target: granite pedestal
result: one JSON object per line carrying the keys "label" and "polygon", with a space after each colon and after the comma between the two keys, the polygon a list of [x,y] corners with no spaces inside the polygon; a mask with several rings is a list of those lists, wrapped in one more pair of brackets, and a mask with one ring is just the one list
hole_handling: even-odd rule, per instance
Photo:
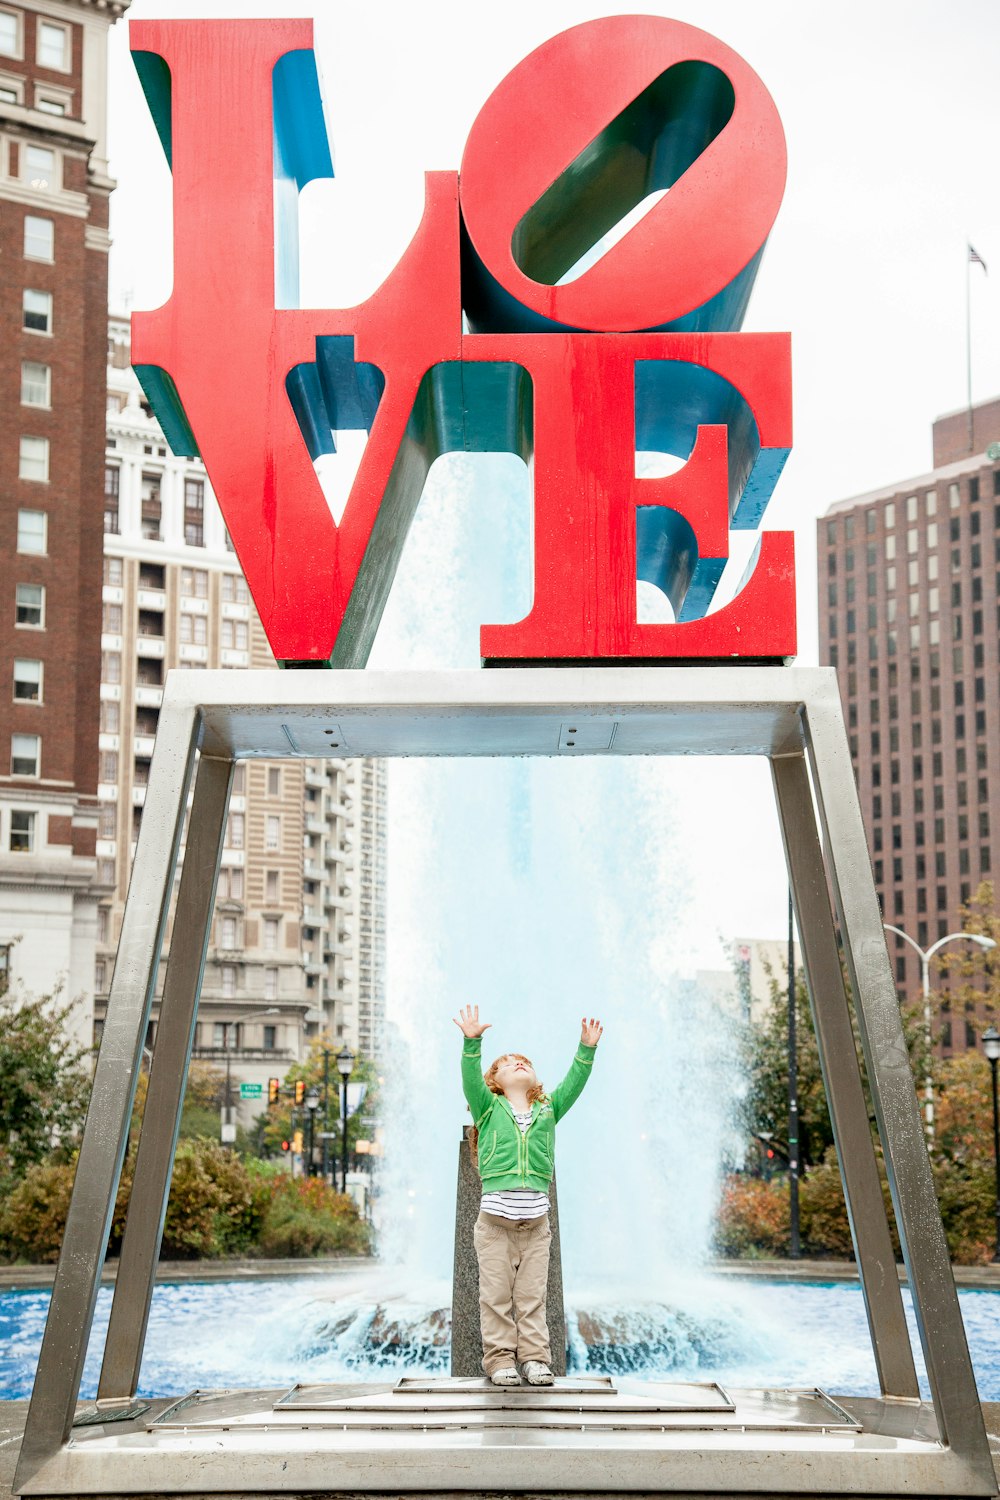
{"label": "granite pedestal", "polygon": [[[452,1308],[451,1375],[457,1377],[474,1377],[482,1374],[482,1347],[479,1307],[478,1264],[473,1239],[473,1230],[479,1212],[481,1181],[472,1157],[466,1131],[463,1132],[459,1150]],[[556,1188],[554,1179],[549,1190],[552,1235],[547,1290],[547,1316],[551,1347],[553,1373],[565,1375],[567,1346]]]}

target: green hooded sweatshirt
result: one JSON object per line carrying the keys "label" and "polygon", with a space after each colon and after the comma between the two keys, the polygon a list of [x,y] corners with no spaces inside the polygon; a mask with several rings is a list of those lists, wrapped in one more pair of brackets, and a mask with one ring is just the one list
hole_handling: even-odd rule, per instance
{"label": "green hooded sweatshirt", "polygon": [[580,1043],[567,1075],[554,1091],[532,1105],[530,1126],[523,1134],[505,1096],[492,1093],[485,1083],[481,1065],[482,1038],[465,1038],[462,1055],[463,1090],[478,1131],[478,1167],[485,1192],[522,1188],[546,1192],[554,1173],[555,1126],[580,1095],[590,1075],[596,1048]]}

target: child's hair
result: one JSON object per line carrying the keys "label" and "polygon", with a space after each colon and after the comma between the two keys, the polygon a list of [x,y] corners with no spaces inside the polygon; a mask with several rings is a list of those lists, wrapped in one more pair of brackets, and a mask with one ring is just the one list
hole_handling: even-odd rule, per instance
{"label": "child's hair", "polygon": [[[491,1092],[497,1095],[503,1095],[503,1090],[497,1081],[497,1071],[500,1064],[507,1058],[513,1058],[532,1067],[531,1060],[522,1054],[507,1053],[501,1055],[494,1060],[484,1075],[484,1081]],[[475,1123],[466,1130],[473,1161],[477,1164],[478,1129]],[[532,1105],[546,1097],[544,1087],[537,1082],[527,1093],[528,1102]]]}

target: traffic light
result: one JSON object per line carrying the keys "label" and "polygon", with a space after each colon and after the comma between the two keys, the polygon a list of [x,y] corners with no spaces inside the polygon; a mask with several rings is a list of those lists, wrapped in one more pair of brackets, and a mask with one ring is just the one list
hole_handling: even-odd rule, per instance
{"label": "traffic light", "polygon": [[304,1101],[306,1090],[306,1086],[305,1081],[300,1079],[295,1082],[294,1087],[294,1102],[297,1106],[301,1106]]}
{"label": "traffic light", "polygon": [[281,1148],[282,1152],[286,1153],[291,1150],[291,1142],[286,1139],[281,1141]]}
{"label": "traffic light", "polygon": [[292,1148],[295,1154],[301,1155],[303,1148],[303,1132],[300,1130],[296,1130],[293,1135]]}
{"label": "traffic light", "polygon": [[280,1080],[277,1078],[268,1078],[268,1102],[269,1106],[276,1104],[279,1100],[280,1090]]}

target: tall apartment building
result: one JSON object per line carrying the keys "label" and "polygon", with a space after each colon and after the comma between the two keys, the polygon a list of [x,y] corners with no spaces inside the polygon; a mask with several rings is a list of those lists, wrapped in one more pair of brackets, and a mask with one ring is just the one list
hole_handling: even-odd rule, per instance
{"label": "tall apartment building", "polygon": [[0,690],[0,964],[31,993],[45,994],[61,983],[64,997],[79,999],[73,1028],[90,1044],[98,894],[94,883],[97,825],[99,640],[96,625],[101,606],[101,491],[104,444],[104,366],[110,181],[106,137],[107,31],[129,0],[5,0],[0,7],[0,481],[0,551],[5,579],[0,617],[0,654],[5,678]]}
{"label": "tall apartment building", "polygon": [[[362,947],[363,908],[381,908],[374,851],[384,813],[383,770],[371,761],[298,761],[244,763],[236,772],[193,1056],[229,1068],[235,1080],[262,1083],[302,1055],[308,1036],[322,1030],[370,1055],[378,1044],[376,965]],[[166,672],[170,669],[276,667],[201,463],[172,455],[130,367],[128,321],[112,318],[108,326],[107,445],[104,484],[105,547],[101,686],[99,876],[113,894],[101,907],[97,965],[98,1025],[105,1005],[145,793]]]}
{"label": "tall apartment building", "polygon": [[[851,752],[885,921],[905,930],[923,949],[960,926],[959,909],[983,879],[994,877],[993,838],[1000,819],[1000,400],[977,406],[972,423],[964,410],[934,422],[932,471],[832,505],[818,523],[820,661],[836,667],[847,718]],[[912,948],[889,934],[900,994],[919,995],[921,965]],[[976,1043],[976,1017],[944,1015],[943,1050],[960,1051]]]}

